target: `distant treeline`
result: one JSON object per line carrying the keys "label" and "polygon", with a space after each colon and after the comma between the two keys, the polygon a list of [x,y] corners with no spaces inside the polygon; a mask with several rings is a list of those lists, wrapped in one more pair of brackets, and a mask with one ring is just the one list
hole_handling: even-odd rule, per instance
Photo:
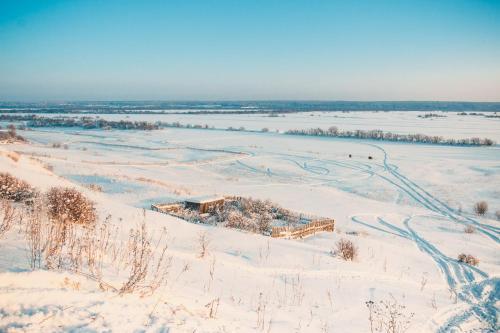
{"label": "distant treeline", "polygon": [[[155,122],[122,120],[116,121],[105,120],[100,118],[83,116],[81,117],[48,117],[40,116],[35,114],[29,115],[0,114],[0,121],[7,122],[23,122],[23,124],[17,127],[24,130],[26,127],[79,127],[85,129],[108,129],[131,130],[155,130],[168,127],[175,128],[209,129],[216,129],[212,126],[202,125],[181,124],[180,122],[163,122],[159,121]],[[244,128],[234,129],[230,127],[226,130],[245,130]]]}
{"label": "distant treeline", "polygon": [[81,127],[85,129],[111,129],[134,130],[154,130],[160,128],[159,124],[143,121],[129,121],[125,120],[115,121],[111,121],[93,117],[43,117],[35,115],[10,115],[2,114],[0,117],[0,121],[6,121],[10,122],[15,121],[21,121],[26,122],[26,125],[30,127]]}
{"label": "distant treeline", "polygon": [[484,146],[490,146],[496,144],[493,140],[486,138],[482,139],[477,137],[462,139],[447,139],[440,136],[433,136],[422,134],[400,134],[389,132],[385,132],[381,130],[363,130],[343,131],[334,126],[333,126],[326,130],[320,128],[302,129],[288,130],[284,134],[293,135],[322,136],[329,137],[352,138],[402,142],[419,143],[434,144],[449,145],[461,145]]}
{"label": "distant treeline", "polygon": [[500,111],[500,102],[464,102],[414,101],[315,101],[178,101],[105,101],[95,102],[81,101],[79,102],[55,103],[32,103],[10,102],[0,102],[0,112],[5,113],[100,113],[134,113],[159,114],[167,112],[172,113],[194,114],[247,113],[266,113],[273,112],[286,113],[316,111],[438,111],[466,111],[475,112],[479,111],[494,112]]}
{"label": "distant treeline", "polygon": [[[46,117],[35,115],[24,115],[0,114],[0,121],[11,122],[21,121],[26,125],[30,127],[80,127],[86,129],[108,129],[131,130],[155,130],[163,128],[209,129],[216,130],[213,126],[194,124],[182,124],[179,122],[165,122],[129,121],[125,120],[115,121],[111,121],[93,117]],[[287,130],[284,134],[291,135],[299,135],[367,139],[402,142],[436,144],[453,145],[490,146],[496,144],[493,140],[486,138],[447,139],[440,136],[433,136],[422,134],[400,134],[378,130],[363,130],[343,131],[334,126],[332,126],[326,130],[319,128]],[[244,127],[235,128],[231,127],[219,130],[235,131],[258,132],[244,129]],[[269,128],[263,128],[259,132],[269,132]],[[18,128],[24,129],[24,124]]]}

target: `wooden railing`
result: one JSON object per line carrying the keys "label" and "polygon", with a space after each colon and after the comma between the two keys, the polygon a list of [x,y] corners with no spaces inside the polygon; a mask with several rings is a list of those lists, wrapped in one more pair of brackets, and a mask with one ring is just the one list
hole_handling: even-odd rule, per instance
{"label": "wooden railing", "polygon": [[294,227],[283,226],[281,227],[273,227],[272,230],[271,236],[275,238],[292,238],[294,239],[299,238],[303,238],[318,232],[334,232],[334,219],[322,219],[320,220],[315,220],[305,225]]}

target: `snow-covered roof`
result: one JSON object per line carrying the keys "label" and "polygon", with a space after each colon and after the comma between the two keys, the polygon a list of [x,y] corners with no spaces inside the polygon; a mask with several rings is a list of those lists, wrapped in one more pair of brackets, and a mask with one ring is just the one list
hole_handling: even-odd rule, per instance
{"label": "snow-covered roof", "polygon": [[184,200],[187,202],[201,204],[215,201],[224,200],[224,197],[215,195],[206,195],[204,196],[194,197]]}

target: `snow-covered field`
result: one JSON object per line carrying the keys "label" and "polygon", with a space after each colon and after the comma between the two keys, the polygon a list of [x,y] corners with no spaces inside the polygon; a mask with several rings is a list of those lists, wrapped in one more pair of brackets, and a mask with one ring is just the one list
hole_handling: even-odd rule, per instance
{"label": "snow-covered field", "polygon": [[[348,112],[305,112],[274,115],[266,114],[219,114],[215,115],[197,114],[96,114],[75,115],[80,116],[99,117],[106,120],[136,120],[152,122],[159,121],[172,123],[177,121],[184,125],[206,125],[220,129],[231,127],[236,129],[243,127],[248,130],[259,131],[266,127],[272,132],[299,129],[319,128],[326,129],[333,125],[342,130],[370,130],[377,129],[399,134],[410,134],[417,133],[429,135],[439,135],[444,137],[457,139],[474,137],[489,138],[500,143],[500,118],[486,118],[485,115],[499,115],[496,113],[486,112],[475,115],[461,115],[456,112],[424,112],[394,111],[388,112],[374,111]],[[40,114],[44,117],[68,116],[68,114]],[[430,113],[441,117],[422,118]]]}
{"label": "snow-covered field", "polygon": [[[500,147],[459,147],[331,138],[288,136],[277,133],[235,132],[218,130],[168,129],[152,131],[89,130],[54,128],[18,132],[30,140],[30,144],[6,144],[1,146],[0,171],[7,171],[43,189],[58,185],[77,186],[96,202],[101,218],[111,214],[112,220],[126,230],[142,219],[142,209],[156,202],[167,202],[204,194],[239,195],[271,200],[296,211],[334,218],[337,232],[320,234],[301,240],[283,240],[221,228],[192,224],[148,210],[145,220],[152,231],[167,227],[172,265],[167,284],[150,296],[123,295],[101,290],[95,282],[67,272],[30,271],[23,242],[15,231],[0,242],[0,331],[140,331],[191,332],[370,332],[366,301],[395,300],[406,306],[405,313],[415,313],[407,332],[495,332],[498,328],[498,310],[500,303],[499,223],[494,212],[500,209]],[[302,113],[276,117],[254,115],[101,115],[107,119],[179,121],[188,124],[207,124],[218,128],[279,129],[337,126],[342,129],[379,129],[400,133],[420,133],[457,138],[480,136],[500,141],[500,120],[478,116],[459,116],[450,112],[446,118],[421,119],[416,112],[352,112],[348,113]],[[359,257],[353,262],[344,261],[329,254],[341,237],[351,240],[359,247]],[[207,232],[211,242],[207,258],[197,257],[197,240],[200,232]],[[481,263],[476,267],[458,263],[456,257],[463,252],[479,257]],[[486,216],[479,218],[472,213],[473,203],[487,200],[490,209]],[[216,315],[209,316],[209,304],[216,299],[220,301]],[[22,157],[16,162],[6,157],[6,151],[18,151]],[[87,184],[101,185],[103,193],[88,190]],[[475,233],[464,233],[466,225],[475,226]],[[52,143],[61,143],[63,147],[53,148]]]}

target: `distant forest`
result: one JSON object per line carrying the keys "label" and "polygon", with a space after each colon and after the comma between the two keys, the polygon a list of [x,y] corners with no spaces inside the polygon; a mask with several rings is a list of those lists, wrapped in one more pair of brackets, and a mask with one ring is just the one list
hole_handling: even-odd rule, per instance
{"label": "distant forest", "polygon": [[386,101],[368,101],[364,102],[352,101],[181,101],[177,102],[155,101],[106,101],[98,102],[81,101],[77,102],[54,103],[42,102],[33,103],[15,102],[0,102],[0,113],[101,113],[105,114],[116,113],[134,113],[138,112],[152,114],[165,113],[200,114],[211,114],[230,113],[234,114],[255,113],[268,113],[272,112],[289,113],[315,111],[443,111],[458,112],[463,111],[500,112],[500,102],[476,102],[400,101],[396,102]]}

